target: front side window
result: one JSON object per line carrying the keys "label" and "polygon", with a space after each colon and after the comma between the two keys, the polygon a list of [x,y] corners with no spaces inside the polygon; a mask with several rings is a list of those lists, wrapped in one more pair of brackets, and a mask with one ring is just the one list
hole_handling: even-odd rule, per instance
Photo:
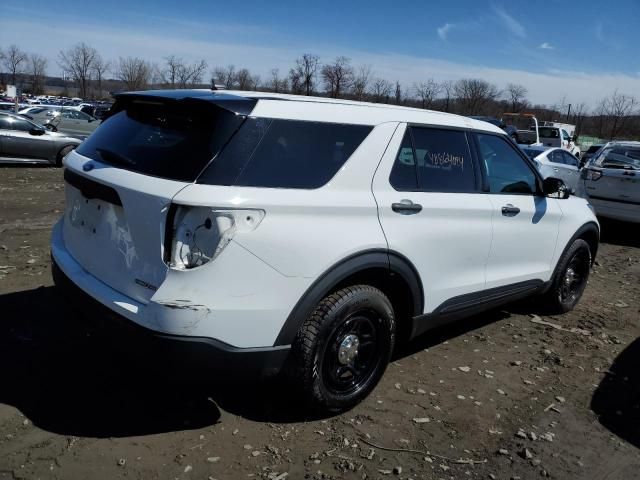
{"label": "front side window", "polygon": [[9,130],[29,132],[34,126],[28,121],[12,117],[7,117],[6,122],[2,128],[5,128]]}
{"label": "front side window", "polygon": [[563,156],[565,165],[577,167],[579,166],[579,162],[577,158],[571,154],[565,151],[561,151],[561,152]]}
{"label": "front side window", "polygon": [[497,135],[477,134],[477,138],[480,152],[480,157],[488,179],[490,193],[519,194],[535,194],[537,190],[537,178],[533,171],[526,162],[514,149],[507,140]]}

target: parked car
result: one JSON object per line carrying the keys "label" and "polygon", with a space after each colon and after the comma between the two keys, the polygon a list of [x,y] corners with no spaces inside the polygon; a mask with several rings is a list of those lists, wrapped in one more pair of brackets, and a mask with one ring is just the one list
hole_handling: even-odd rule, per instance
{"label": "parked car", "polygon": [[580,167],[583,167],[601,148],[606,144],[593,144],[581,155],[580,160]]}
{"label": "parked car", "polygon": [[37,122],[39,122],[47,128],[69,134],[84,137],[89,135],[95,131],[101,122],[89,115],[76,109],[72,108],[42,106],[38,106],[21,110],[20,113],[27,115]]}
{"label": "parked car", "polygon": [[569,196],[560,179],[542,178],[530,159],[513,144],[502,130],[486,122],[417,109],[319,98],[251,92],[180,90],[120,94],[103,125],[65,159],[66,210],[52,232],[53,272],[56,284],[87,311],[100,310],[113,328],[122,323],[147,336],[208,358],[223,372],[276,374],[285,367],[313,407],[327,411],[348,409],[368,394],[381,378],[397,342],[481,310],[532,295],[540,295],[538,304],[557,314],[571,310],[582,295],[598,246],[599,226],[585,199]]}
{"label": "parked car", "polygon": [[578,186],[580,174],[579,160],[574,156],[565,150],[561,148],[529,147],[523,147],[522,149],[536,164],[543,178],[552,177],[560,178],[573,193]]}
{"label": "parked car", "polygon": [[578,194],[589,200],[598,215],[602,217],[631,222],[640,223],[640,142],[630,141],[614,141],[606,144],[592,157],[582,170]]}
{"label": "parked car", "polygon": [[539,139],[542,144],[547,147],[558,147],[564,149],[577,158],[580,158],[581,152],[573,137],[569,135],[566,130],[558,127],[542,126],[539,129]]}
{"label": "parked car", "polygon": [[78,145],[82,142],[65,134],[48,131],[42,126],[28,120],[18,115],[4,112],[0,112],[0,163],[26,162],[31,163],[49,163],[60,166],[64,157]]}

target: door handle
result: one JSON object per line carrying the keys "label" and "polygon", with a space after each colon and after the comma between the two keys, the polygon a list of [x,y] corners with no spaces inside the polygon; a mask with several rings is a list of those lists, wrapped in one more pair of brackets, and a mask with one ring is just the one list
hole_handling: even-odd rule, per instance
{"label": "door handle", "polygon": [[404,215],[419,213],[422,209],[422,205],[413,202],[407,199],[404,199],[399,202],[392,203],[392,210],[397,213],[406,214]]}
{"label": "door handle", "polygon": [[552,169],[556,172],[560,171],[559,170],[557,167],[555,167]]}
{"label": "door handle", "polygon": [[503,206],[501,210],[503,216],[509,216],[509,217],[517,215],[520,211],[521,210],[517,207],[516,207],[511,204],[506,204],[508,205]]}
{"label": "door handle", "polygon": [[633,176],[637,175],[633,172],[630,172],[626,171],[622,173],[624,175],[629,176]]}

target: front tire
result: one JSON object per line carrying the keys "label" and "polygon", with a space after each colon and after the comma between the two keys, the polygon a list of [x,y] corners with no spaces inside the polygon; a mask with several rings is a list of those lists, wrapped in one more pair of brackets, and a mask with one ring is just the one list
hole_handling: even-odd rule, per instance
{"label": "front tire", "polygon": [[555,314],[565,313],[573,309],[580,299],[586,287],[591,265],[591,251],[587,242],[581,239],[576,239],[564,253],[559,262],[553,277],[550,289],[544,294],[542,304],[546,313]]}
{"label": "front tire", "polygon": [[394,312],[390,301],[379,289],[366,285],[357,285],[342,289],[324,298],[317,306],[302,326],[292,346],[292,356],[295,367],[295,379],[301,385],[304,395],[313,408],[322,412],[342,411],[355,405],[368,395],[378,383],[388,364],[395,344],[395,325]]}

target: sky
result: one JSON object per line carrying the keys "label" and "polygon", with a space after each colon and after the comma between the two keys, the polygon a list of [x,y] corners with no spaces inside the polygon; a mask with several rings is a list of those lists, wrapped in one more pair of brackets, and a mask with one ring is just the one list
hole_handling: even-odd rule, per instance
{"label": "sky", "polygon": [[619,0],[608,2],[589,0],[431,1],[338,1],[304,2],[288,0],[255,1],[173,0],[98,1],[74,0],[43,1],[23,0],[0,7],[0,49],[14,43],[24,50],[45,55],[49,60],[48,74],[61,74],[56,61],[58,53],[81,41],[95,47],[105,59],[115,60],[119,57],[136,56],[159,63],[170,54],[192,61],[205,59],[211,69],[232,64],[239,68],[246,67],[266,79],[273,67],[285,74],[302,53],[314,53],[327,63],[339,55],[348,56],[354,66],[370,65],[375,76],[399,82],[409,91],[415,83],[431,78],[440,81],[464,78],[482,78],[503,88],[510,82],[525,85],[531,102],[549,105],[586,103],[591,108],[616,89],[623,93],[640,96],[640,61],[637,32],[640,18],[640,0]]}

